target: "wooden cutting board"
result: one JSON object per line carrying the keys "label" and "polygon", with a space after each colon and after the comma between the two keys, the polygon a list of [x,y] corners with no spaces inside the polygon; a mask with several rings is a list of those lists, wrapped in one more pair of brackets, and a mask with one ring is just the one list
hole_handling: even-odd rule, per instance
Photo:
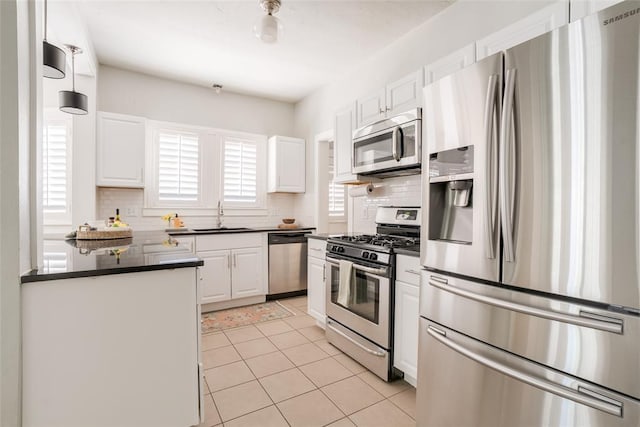
{"label": "wooden cutting board", "polygon": [[278,228],[283,229],[296,229],[300,227],[298,225],[294,223],[295,224],[280,224],[279,223]]}

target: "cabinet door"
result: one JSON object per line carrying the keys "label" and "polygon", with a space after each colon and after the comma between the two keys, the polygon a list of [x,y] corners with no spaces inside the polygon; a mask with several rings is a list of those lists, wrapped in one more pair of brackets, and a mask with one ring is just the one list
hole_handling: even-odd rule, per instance
{"label": "cabinet door", "polygon": [[305,140],[301,139],[278,136],[274,136],[269,139],[269,155],[271,156],[269,160],[269,167],[268,192],[278,192],[301,193],[305,193],[305,180],[306,176],[305,171],[306,160],[305,153]]}
{"label": "cabinet door", "polygon": [[422,105],[423,72],[421,68],[420,70],[412,73],[397,81],[387,85],[386,92],[386,107],[385,109],[387,117],[402,113]]}
{"label": "cabinet door", "polygon": [[307,289],[308,311],[309,315],[310,315],[323,324],[325,324],[325,301],[326,295],[325,290],[326,282],[325,261],[326,260],[309,256],[307,266],[307,281],[308,285]]}
{"label": "cabinet door", "polygon": [[140,188],[144,186],[145,134],[145,118],[103,112],[99,112],[97,128],[97,170],[96,185],[100,186]]}
{"label": "cabinet door", "polygon": [[506,27],[476,42],[476,60],[478,61],[500,51],[505,50],[543,34],[568,23],[569,17],[569,2],[563,0],[552,4],[534,13],[529,16]]}
{"label": "cabinet door", "polygon": [[425,84],[430,84],[475,62],[476,52],[476,48],[475,43],[471,43],[463,48],[453,52],[450,54],[426,66],[425,67]]}
{"label": "cabinet door", "polygon": [[215,251],[199,252],[198,255],[204,262],[204,266],[200,267],[202,284],[202,303],[207,303],[223,301],[231,299],[231,252],[227,250],[222,251]]}
{"label": "cabinet door", "polygon": [[404,379],[409,383],[416,386],[418,354],[419,295],[420,287],[402,282],[396,280],[395,295],[394,360],[394,366],[404,372],[405,375]]}
{"label": "cabinet door", "polygon": [[384,88],[359,99],[356,102],[356,109],[357,113],[356,124],[357,128],[364,126],[382,119],[385,117],[386,109],[385,90]]}
{"label": "cabinet door", "polygon": [[352,174],[351,170],[352,166],[352,133],[354,128],[355,114],[355,106],[352,105],[337,112],[335,121],[334,134],[334,149],[335,177],[334,182],[341,183],[353,182],[357,180],[357,175]]}
{"label": "cabinet door", "polygon": [[247,248],[245,249],[236,249],[231,251],[232,261],[232,275],[231,298],[240,298],[258,295],[265,295],[264,283],[262,267],[262,248]]}
{"label": "cabinet door", "polygon": [[584,17],[597,12],[615,4],[619,3],[623,0],[581,0],[577,1],[571,1],[570,16],[570,21],[573,22]]}

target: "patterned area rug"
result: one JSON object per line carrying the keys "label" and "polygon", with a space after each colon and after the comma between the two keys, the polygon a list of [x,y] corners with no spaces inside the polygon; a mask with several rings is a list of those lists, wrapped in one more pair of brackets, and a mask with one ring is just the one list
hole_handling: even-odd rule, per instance
{"label": "patterned area rug", "polygon": [[217,311],[203,314],[201,317],[202,333],[208,333],[257,323],[289,317],[294,315],[294,314],[274,301],[259,304]]}

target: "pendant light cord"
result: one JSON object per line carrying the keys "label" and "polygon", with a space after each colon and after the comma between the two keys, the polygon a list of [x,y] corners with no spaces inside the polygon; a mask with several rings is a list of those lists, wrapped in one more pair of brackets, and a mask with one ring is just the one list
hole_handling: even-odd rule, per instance
{"label": "pendant light cord", "polygon": [[75,91],[75,52],[76,51],[72,50],[72,89],[74,93]]}
{"label": "pendant light cord", "polygon": [[47,0],[44,0],[44,41],[47,41],[47,18],[48,20],[47,11],[48,13],[47,6]]}

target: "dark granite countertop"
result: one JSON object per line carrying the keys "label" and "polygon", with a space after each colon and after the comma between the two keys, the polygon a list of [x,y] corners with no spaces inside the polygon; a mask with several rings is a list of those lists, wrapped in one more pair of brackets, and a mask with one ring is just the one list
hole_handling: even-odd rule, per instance
{"label": "dark granite countertop", "polygon": [[[133,238],[95,241],[65,241],[61,239],[45,241],[45,266],[25,274],[21,278],[21,283],[106,275],[158,270],[201,266],[205,264],[192,251],[192,245],[182,244],[163,232],[134,232]],[[47,246],[57,248],[48,252]]]}
{"label": "dark granite countertop", "polygon": [[211,228],[206,231],[196,231],[191,229],[168,231],[169,234],[173,236],[196,235],[225,234],[245,233],[268,232],[289,232],[287,233],[296,232],[306,232],[315,230],[315,227],[304,227],[293,229],[286,229],[275,227],[262,227],[240,228],[229,227],[220,229]]}
{"label": "dark granite countertop", "polygon": [[394,249],[396,253],[402,255],[406,255],[418,257],[420,256],[420,245],[416,245],[414,246],[407,247],[401,248],[396,248]]}

